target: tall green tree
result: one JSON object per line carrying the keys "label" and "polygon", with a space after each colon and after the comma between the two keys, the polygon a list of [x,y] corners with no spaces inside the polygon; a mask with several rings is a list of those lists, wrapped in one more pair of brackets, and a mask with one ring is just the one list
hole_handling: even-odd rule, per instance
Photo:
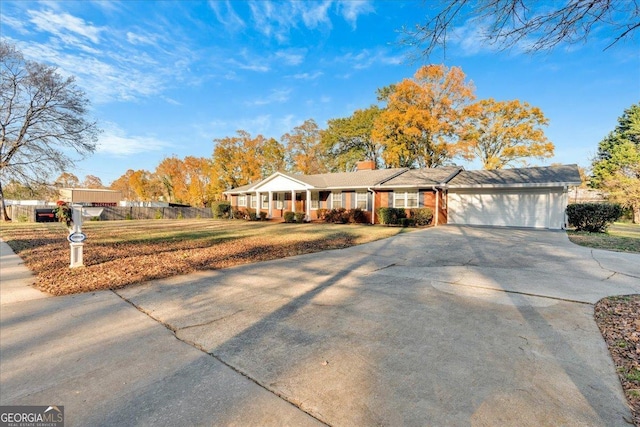
{"label": "tall green tree", "polygon": [[13,45],[0,40],[0,201],[3,219],[9,220],[4,204],[2,185],[4,181],[17,180],[26,184],[50,179],[52,172],[62,172],[71,168],[74,162],[70,154],[74,152],[80,156],[85,156],[94,152],[99,131],[96,123],[87,119],[90,104],[83,91],[76,85],[73,77],[64,77],[53,67],[31,61],[26,61],[23,56]]}
{"label": "tall green tree", "polygon": [[611,153],[611,157],[608,162],[613,163],[617,166],[610,173],[604,176],[603,187],[608,194],[608,200],[618,203],[632,211],[634,223],[640,224],[640,147],[628,141],[626,141],[614,147]]}
{"label": "tall green tree", "polygon": [[614,130],[607,135],[598,145],[598,150],[592,162],[592,171],[591,186],[595,188],[600,188],[605,177],[611,174],[616,167],[616,163],[611,161],[613,149],[617,146],[626,142],[630,142],[638,146],[640,145],[640,104],[634,104],[623,112],[622,116],[618,117],[618,122]]}
{"label": "tall green tree", "polygon": [[372,135],[375,121],[382,111],[379,106],[372,106],[368,108],[356,110],[350,117],[333,119],[329,120],[327,128],[322,133],[322,144],[330,161],[332,171],[352,171],[358,162],[364,160],[374,161],[377,168],[382,168],[386,166],[382,156],[382,145],[375,140]]}
{"label": "tall green tree", "polygon": [[592,163],[592,171],[591,186],[603,190],[608,193],[611,200],[619,203],[632,210],[634,223],[640,223],[640,104],[634,104],[623,112],[615,129],[604,138],[599,144],[598,151]]}

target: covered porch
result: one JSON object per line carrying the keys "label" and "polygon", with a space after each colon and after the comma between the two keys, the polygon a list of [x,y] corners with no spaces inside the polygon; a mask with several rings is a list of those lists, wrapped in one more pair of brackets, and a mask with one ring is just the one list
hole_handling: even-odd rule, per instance
{"label": "covered porch", "polygon": [[259,217],[262,211],[268,219],[284,218],[284,212],[305,213],[305,221],[317,220],[317,213],[319,194],[317,190],[311,185],[280,173],[276,173],[270,177],[252,186],[247,186],[237,189],[231,195],[232,210],[240,210],[255,211]]}

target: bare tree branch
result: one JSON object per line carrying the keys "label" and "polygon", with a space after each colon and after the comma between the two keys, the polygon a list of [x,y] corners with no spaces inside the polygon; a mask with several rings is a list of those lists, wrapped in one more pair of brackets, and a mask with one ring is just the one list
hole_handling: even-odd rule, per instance
{"label": "bare tree branch", "polygon": [[483,43],[504,49],[522,45],[527,52],[533,52],[551,49],[562,43],[574,44],[587,41],[593,32],[603,30],[607,32],[612,40],[604,49],[608,49],[620,41],[631,37],[633,32],[640,27],[640,7],[637,0],[569,0],[561,4],[555,3],[551,5],[533,0],[442,0],[440,9],[423,24],[418,24],[412,29],[404,28],[404,43],[418,47],[420,56],[427,57],[437,48],[442,48],[446,51],[447,43],[451,42],[450,34],[464,26],[473,25],[480,32]]}
{"label": "bare tree branch", "polygon": [[[20,52],[11,44],[0,40],[0,182],[11,180],[28,185],[57,170],[63,171],[73,166],[73,159],[66,153],[71,149],[81,156],[91,154],[95,149],[99,130],[96,123],[86,119],[89,107],[89,101],[82,90],[77,87],[73,77],[63,78],[54,67],[25,60]],[[7,219],[3,196],[0,194],[4,218]]]}

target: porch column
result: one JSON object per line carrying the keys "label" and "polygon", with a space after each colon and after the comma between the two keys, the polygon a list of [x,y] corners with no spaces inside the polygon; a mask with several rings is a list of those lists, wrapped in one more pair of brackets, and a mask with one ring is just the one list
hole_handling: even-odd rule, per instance
{"label": "porch column", "polygon": [[371,190],[372,199],[371,216],[371,224],[374,225],[375,223],[375,204],[376,192],[373,190]]}
{"label": "porch column", "polygon": [[434,226],[437,226],[439,222],[439,203],[440,193],[439,189],[435,188],[434,187],[435,193],[435,211]]}
{"label": "porch column", "polygon": [[306,205],[305,203],[306,210],[306,220],[310,222],[311,220],[311,190],[306,189]]}
{"label": "porch column", "polygon": [[258,191],[256,191],[256,215],[259,219],[259,215],[261,206],[260,192]]}
{"label": "porch column", "polygon": [[268,193],[268,217],[271,218],[272,218],[273,214],[273,193],[274,192],[270,191]]}
{"label": "porch column", "polygon": [[296,211],[295,205],[296,199],[296,194],[295,190],[292,190],[291,193],[292,197],[290,198],[292,199],[291,202],[292,206],[291,207],[291,211],[295,213]]}

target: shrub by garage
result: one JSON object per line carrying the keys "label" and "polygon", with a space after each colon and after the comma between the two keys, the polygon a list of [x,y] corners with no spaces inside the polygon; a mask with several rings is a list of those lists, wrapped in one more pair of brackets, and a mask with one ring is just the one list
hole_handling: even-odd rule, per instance
{"label": "shrub by garage", "polygon": [[623,211],[620,205],[608,203],[582,203],[578,204],[572,204],[568,205],[566,211],[568,219],[569,225],[574,226],[577,231],[597,232],[601,233],[606,231],[609,225],[621,218]]}

